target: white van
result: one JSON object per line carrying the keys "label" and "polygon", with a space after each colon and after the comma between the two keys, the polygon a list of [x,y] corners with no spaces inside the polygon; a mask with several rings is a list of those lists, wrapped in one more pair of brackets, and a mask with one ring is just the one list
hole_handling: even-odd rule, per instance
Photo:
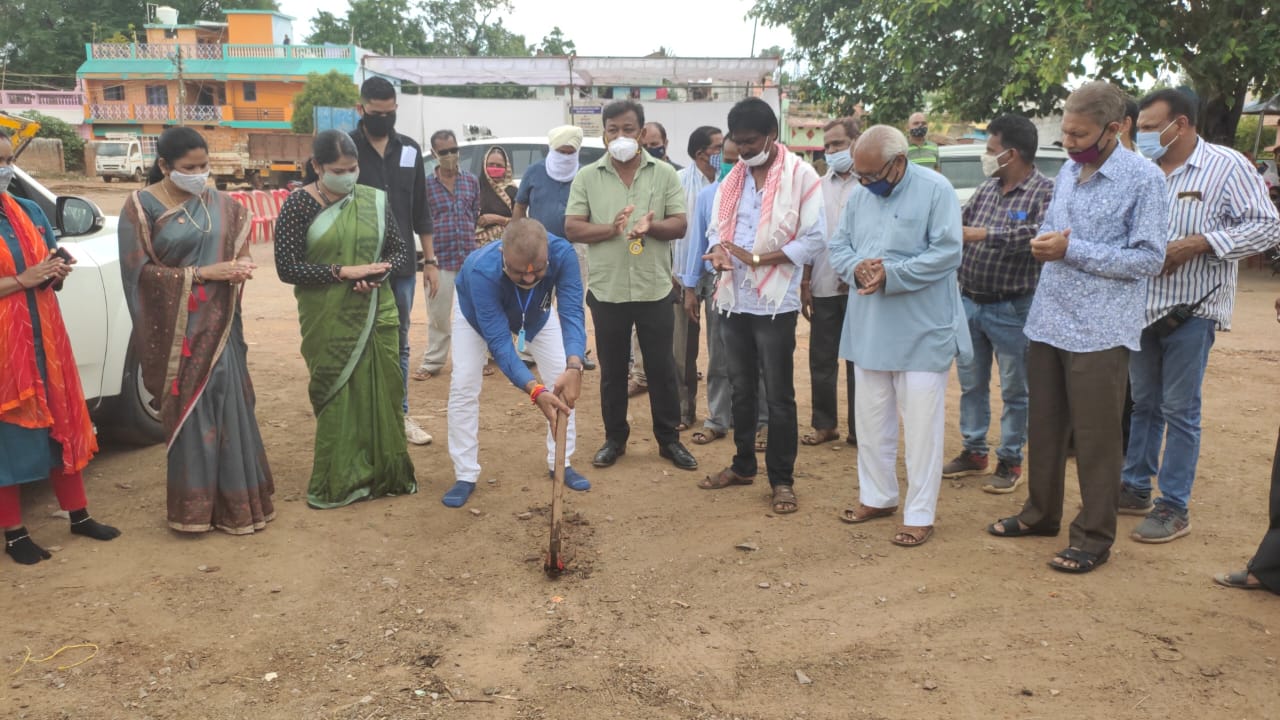
{"label": "white van", "polygon": [[109,134],[106,140],[96,142],[95,173],[103,178],[104,182],[110,182],[114,179],[128,179],[138,182],[142,182],[147,171],[146,163],[140,140],[137,136]]}

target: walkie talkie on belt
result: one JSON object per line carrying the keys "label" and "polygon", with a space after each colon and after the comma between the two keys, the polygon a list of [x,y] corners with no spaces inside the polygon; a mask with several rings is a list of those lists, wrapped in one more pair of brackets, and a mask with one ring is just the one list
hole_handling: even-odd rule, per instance
{"label": "walkie talkie on belt", "polygon": [[1155,333],[1157,337],[1162,338],[1169,336],[1188,320],[1194,316],[1194,312],[1211,296],[1221,287],[1220,282],[1193,304],[1177,304],[1167,314],[1151,324],[1146,329]]}

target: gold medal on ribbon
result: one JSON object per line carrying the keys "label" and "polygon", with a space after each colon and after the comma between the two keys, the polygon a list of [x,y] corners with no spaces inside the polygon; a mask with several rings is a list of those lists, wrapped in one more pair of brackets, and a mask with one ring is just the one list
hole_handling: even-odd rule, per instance
{"label": "gold medal on ribbon", "polygon": [[641,255],[644,249],[644,245],[642,239],[635,239],[629,245],[629,252],[633,255]]}

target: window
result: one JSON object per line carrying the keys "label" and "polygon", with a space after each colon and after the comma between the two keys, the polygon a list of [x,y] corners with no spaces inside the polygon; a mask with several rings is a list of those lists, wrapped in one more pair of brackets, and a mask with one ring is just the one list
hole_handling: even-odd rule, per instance
{"label": "window", "polygon": [[146,101],[147,105],[158,106],[168,106],[168,88],[164,85],[148,85],[146,88]]}
{"label": "window", "polygon": [[245,82],[243,85],[243,98],[245,102],[257,102],[256,91],[256,82]]}
{"label": "window", "polygon": [[103,97],[104,101],[125,101],[125,89],[123,85],[106,86],[103,91]]}

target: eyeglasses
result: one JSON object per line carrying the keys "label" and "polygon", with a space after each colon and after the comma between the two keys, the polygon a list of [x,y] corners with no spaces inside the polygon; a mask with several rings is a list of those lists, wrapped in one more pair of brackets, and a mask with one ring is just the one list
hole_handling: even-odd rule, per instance
{"label": "eyeglasses", "polygon": [[444,156],[458,154],[460,149],[456,147],[438,150],[434,152],[438,156]]}
{"label": "eyeglasses", "polygon": [[852,175],[858,180],[860,184],[865,186],[873,183],[885,178],[889,172],[893,163],[897,160],[899,156],[895,156],[885,163],[875,175],[864,175],[857,172],[856,170],[852,171]]}

